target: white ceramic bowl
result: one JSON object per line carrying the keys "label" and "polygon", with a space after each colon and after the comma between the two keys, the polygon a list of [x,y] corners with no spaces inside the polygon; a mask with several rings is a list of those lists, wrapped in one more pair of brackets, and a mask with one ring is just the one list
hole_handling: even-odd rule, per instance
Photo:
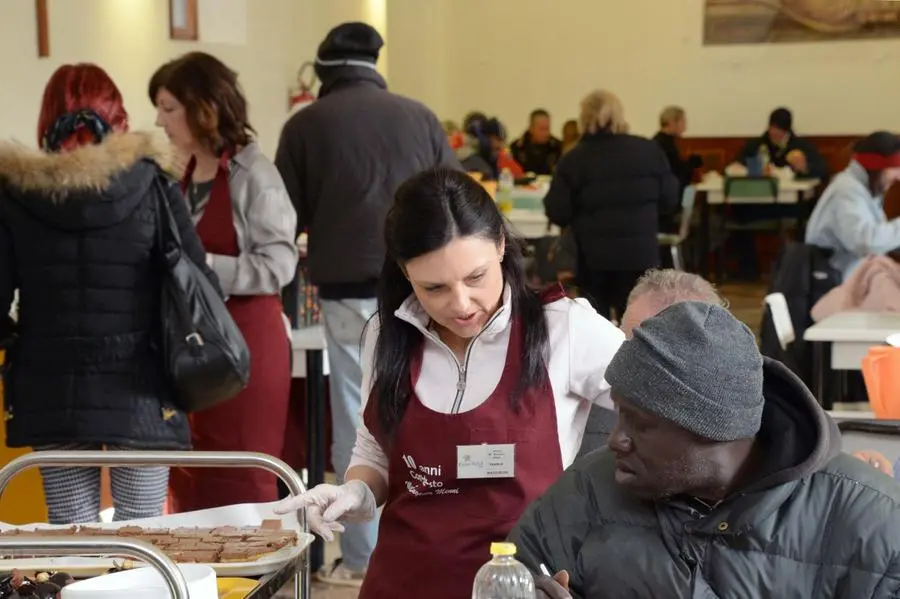
{"label": "white ceramic bowl", "polygon": [[[77,582],[62,588],[62,599],[120,599],[124,597],[131,599],[170,599],[171,595],[162,576],[156,569],[149,567],[139,567],[132,570],[105,575]],[[215,571],[211,567],[203,565],[186,564],[178,566],[186,580],[191,599],[218,599],[218,594]]]}

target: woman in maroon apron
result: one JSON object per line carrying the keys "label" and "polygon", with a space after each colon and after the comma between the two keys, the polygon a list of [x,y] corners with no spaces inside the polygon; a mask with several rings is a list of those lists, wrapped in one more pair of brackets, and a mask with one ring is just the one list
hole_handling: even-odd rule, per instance
{"label": "woman in maroon apron", "polygon": [[[152,79],[150,94],[158,110],[158,124],[164,127],[172,142],[191,157],[182,181],[199,236],[226,295],[229,312],[241,330],[251,352],[250,385],[235,398],[191,416],[192,444],[196,451],[254,451],[281,457],[290,386],[290,347],[279,292],[295,275],[297,254],[294,242],[296,215],[275,166],[264,157],[253,139],[246,113],[246,102],[237,86],[236,75],[213,56],[193,52],[162,67]],[[258,470],[173,469],[170,484],[172,508],[180,512],[241,503],[275,501],[278,497],[275,476]]]}
{"label": "woman in maroon apron", "polygon": [[278,512],[306,507],[311,528],[326,538],[342,528],[340,522],[375,518],[376,506],[384,504],[377,544],[362,586],[361,599],[386,599],[400,596],[457,599],[470,597],[475,573],[489,558],[489,543],[505,538],[527,505],[551,485],[577,454],[591,402],[611,406],[603,374],[624,335],[581,300],[569,300],[558,286],[537,294],[527,286],[522,253],[489,194],[468,175],[448,169],[422,172],[400,187],[384,227],[388,253],[380,281],[378,321],[368,329],[364,342],[364,386],[371,389],[344,486],[321,485],[299,497],[283,501]]}

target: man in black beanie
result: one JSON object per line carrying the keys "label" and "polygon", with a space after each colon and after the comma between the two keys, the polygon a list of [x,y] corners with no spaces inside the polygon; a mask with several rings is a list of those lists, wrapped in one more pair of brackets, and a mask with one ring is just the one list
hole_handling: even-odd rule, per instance
{"label": "man in black beanie", "polygon": [[[832,599],[893,598],[900,592],[900,484],[863,461],[842,453],[839,430],[799,379],[783,365],[760,356],[753,333],[720,305],[690,301],[677,303],[639,325],[611,361],[605,374],[620,415],[607,447],[579,459],[541,498],[528,508],[511,534],[519,559],[535,573],[541,596],[554,598],[613,599],[640,597],[715,597],[721,599],[819,597]],[[556,582],[538,574],[542,565],[555,574]]]}
{"label": "man in black beanie", "polygon": [[[440,166],[460,168],[437,117],[421,103],[391,93],[375,66],[384,43],[380,34],[366,23],[344,23],[331,30],[319,46],[315,69],[321,83],[318,100],[292,116],[283,129],[275,160],[297,212],[298,233],[309,231],[308,269],[311,282],[318,287],[328,349],[330,396],[333,431],[332,459],[339,482],[347,469],[360,422],[361,392],[360,342],[364,326],[376,309],[376,285],[385,257],[383,224],[397,187],[409,177],[425,169]],[[319,580],[345,586],[360,586],[377,537],[377,522],[348,525],[340,540],[342,559],[321,569]]]}
{"label": "man in black beanie", "polygon": [[746,165],[749,159],[759,157],[761,153],[767,154],[769,163],[778,168],[790,167],[798,178],[812,178],[824,181],[829,177],[827,164],[814,144],[796,135],[793,130],[793,115],[789,109],[780,106],[770,114],[768,130],[761,136],[748,141],[741,153],[739,161]]}

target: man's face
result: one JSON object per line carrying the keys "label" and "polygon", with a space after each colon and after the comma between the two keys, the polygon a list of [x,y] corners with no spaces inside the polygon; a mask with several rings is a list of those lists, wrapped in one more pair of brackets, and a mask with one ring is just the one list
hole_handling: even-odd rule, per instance
{"label": "man's face", "polygon": [[776,144],[783,144],[788,134],[788,132],[774,125],[770,125],[768,131],[768,135],[771,141]]}
{"label": "man's face", "polygon": [[531,121],[529,131],[531,135],[532,142],[536,144],[543,144],[548,142],[550,137],[551,125],[550,118],[547,116],[540,115],[534,117]]}
{"label": "man's face", "polygon": [[618,409],[619,414],[618,421],[609,438],[608,444],[616,459],[615,481],[636,496],[650,500],[658,500],[715,486],[721,463],[716,459],[722,445],[701,439],[689,432],[655,415],[635,407],[613,389],[612,398]]}
{"label": "man's face", "polygon": [[678,120],[674,125],[674,135],[680,137],[684,135],[687,129],[687,117],[685,116]]}

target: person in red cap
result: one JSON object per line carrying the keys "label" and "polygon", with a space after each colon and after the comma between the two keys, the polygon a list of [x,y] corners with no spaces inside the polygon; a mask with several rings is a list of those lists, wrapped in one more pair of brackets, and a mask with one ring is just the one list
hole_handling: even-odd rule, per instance
{"label": "person in red cap", "polygon": [[833,267],[841,271],[845,280],[866,256],[886,254],[900,247],[900,218],[888,220],[883,208],[884,195],[890,186],[900,179],[900,137],[885,131],[877,131],[858,142],[854,149],[853,157],[848,167],[834,178],[816,205],[806,229],[806,243],[833,251],[830,260]]}

